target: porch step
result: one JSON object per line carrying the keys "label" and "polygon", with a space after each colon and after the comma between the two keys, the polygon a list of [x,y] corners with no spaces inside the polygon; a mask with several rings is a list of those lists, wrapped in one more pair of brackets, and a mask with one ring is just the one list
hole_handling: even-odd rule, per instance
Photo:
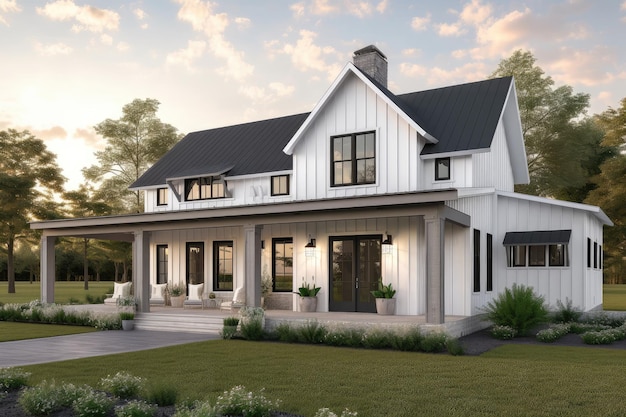
{"label": "porch step", "polygon": [[208,316],[192,314],[170,314],[154,313],[140,313],[135,316],[135,328],[141,330],[165,331],[199,333],[219,333],[223,327],[223,317]]}

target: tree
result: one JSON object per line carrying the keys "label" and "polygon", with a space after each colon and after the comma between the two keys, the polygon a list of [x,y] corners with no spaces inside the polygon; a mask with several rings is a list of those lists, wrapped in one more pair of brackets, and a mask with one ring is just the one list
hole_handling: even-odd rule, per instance
{"label": "tree", "polygon": [[[623,203],[626,199],[626,154],[617,152],[602,164],[600,173],[593,179],[597,188],[589,193],[586,202],[600,206],[614,223],[614,226],[606,229],[604,235],[605,269],[617,279],[622,280],[622,273],[626,268],[626,263],[623,255],[626,250],[626,204]],[[619,148],[623,150],[626,145],[626,98],[623,98],[619,109],[609,109],[596,117],[596,121],[605,131],[603,145]]]}
{"label": "tree", "polygon": [[35,137],[27,131],[18,132],[12,129],[0,132],[0,202],[0,236],[5,246],[7,257],[8,293],[15,293],[15,284],[14,253],[16,240],[22,238],[29,229],[28,223],[32,220],[41,220],[54,218],[58,216],[56,204],[53,197],[55,192],[61,192],[65,180],[56,162],[56,155],[48,151],[43,141]]}
{"label": "tree", "polygon": [[121,210],[128,212],[143,212],[142,194],[138,191],[131,191],[127,189],[148,168],[168,151],[181,137],[173,126],[161,122],[156,116],[157,111],[160,103],[154,99],[136,99],[122,108],[123,116],[117,120],[107,119],[95,126],[96,132],[105,138],[107,143],[105,149],[95,153],[99,163],[83,170],[83,174],[86,179],[95,183],[99,183],[100,192],[114,195],[118,201],[121,195],[124,199],[124,206]]}
{"label": "tree", "polygon": [[588,180],[601,161],[598,162],[597,147],[599,143],[599,136],[595,135],[590,138],[584,134],[593,128],[588,120],[579,121],[589,107],[589,94],[574,94],[571,86],[561,86],[554,89],[554,81],[539,67],[535,65],[536,60],[530,52],[518,50],[510,57],[501,61],[497,69],[490,77],[514,76],[523,133],[525,142],[531,184],[516,187],[518,191],[530,194],[545,196],[574,197],[581,201],[577,193],[572,193],[572,189],[583,189],[587,186]]}
{"label": "tree", "polygon": [[[68,205],[68,212],[73,217],[84,217],[110,215],[112,211],[111,207],[105,201],[99,200],[91,195],[94,191],[83,185],[77,190],[64,193],[64,198]],[[83,267],[84,289],[88,290],[89,275],[88,267],[89,263],[88,260],[89,238],[83,238]]]}

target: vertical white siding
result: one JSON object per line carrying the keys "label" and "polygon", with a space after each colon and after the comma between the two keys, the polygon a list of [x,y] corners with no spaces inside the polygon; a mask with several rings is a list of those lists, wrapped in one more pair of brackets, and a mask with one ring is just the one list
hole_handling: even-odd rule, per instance
{"label": "vertical white siding", "polygon": [[505,130],[501,119],[498,125],[489,151],[478,153],[472,155],[472,164],[473,170],[471,174],[473,178],[472,183],[474,187],[493,187],[499,190],[506,191],[513,191],[514,185],[512,170],[510,164],[510,157],[506,141]]}

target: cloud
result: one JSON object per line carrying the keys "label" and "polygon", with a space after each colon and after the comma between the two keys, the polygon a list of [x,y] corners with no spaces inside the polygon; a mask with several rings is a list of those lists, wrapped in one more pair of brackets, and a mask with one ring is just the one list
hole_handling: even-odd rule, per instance
{"label": "cloud", "polygon": [[483,63],[476,62],[472,62],[456,68],[449,70],[438,67],[427,67],[416,64],[400,63],[400,72],[404,75],[411,78],[417,78],[426,79],[427,85],[436,86],[449,85],[461,82],[472,82],[478,80],[484,79],[489,71]]}
{"label": "cloud", "polygon": [[47,45],[37,42],[35,45],[35,51],[42,56],[70,55],[73,51],[73,48],[63,43],[47,44]]}
{"label": "cloud", "polygon": [[312,71],[326,73],[327,78],[331,80],[335,78],[339,72],[341,67],[335,63],[330,64],[326,62],[326,57],[339,57],[340,54],[332,47],[324,47],[315,45],[314,41],[317,36],[314,32],[302,29],[299,33],[300,37],[295,44],[286,44],[280,48],[270,51],[270,53],[285,54],[291,57],[292,63],[297,70],[304,72]]}
{"label": "cloud", "polygon": [[110,35],[106,34],[103,34],[100,36],[100,40],[102,44],[107,45],[112,45],[113,41],[113,39]]}
{"label": "cloud", "polygon": [[88,31],[96,33],[100,33],[104,31],[118,30],[120,17],[118,13],[105,9],[101,9],[91,6],[77,6],[73,0],[58,0],[51,3],[47,3],[43,8],[39,7],[36,8],[37,13],[54,21],[62,21],[73,20],[77,22],[71,27],[74,32]]}
{"label": "cloud", "polygon": [[235,22],[240,29],[245,29],[251,26],[251,19],[242,17],[238,17],[234,19]]}
{"label": "cloud", "polygon": [[7,13],[16,13],[21,11],[21,8],[17,4],[16,0],[0,0],[0,23],[4,24],[8,26],[8,22],[3,15]]}
{"label": "cloud", "polygon": [[180,65],[186,67],[190,71],[194,71],[193,63],[202,56],[206,48],[206,42],[202,41],[188,41],[187,48],[176,51],[167,55],[166,60],[167,64],[174,65]]}
{"label": "cloud", "polygon": [[465,5],[460,15],[460,20],[466,24],[474,26],[478,26],[489,19],[492,13],[491,5],[486,5],[482,4],[480,0],[472,0],[471,2]]}
{"label": "cloud", "polygon": [[258,104],[267,104],[275,102],[279,98],[291,96],[295,90],[294,86],[289,85],[279,82],[273,82],[268,85],[267,89],[251,85],[241,86],[239,89],[239,93]]}
{"label": "cloud", "polygon": [[63,139],[67,138],[67,131],[63,127],[59,126],[54,126],[48,129],[36,130],[32,130],[31,133],[35,136],[45,141],[57,139]]}
{"label": "cloud", "polygon": [[416,31],[422,31],[426,30],[431,20],[431,15],[430,13],[423,17],[413,17],[413,18],[411,22],[411,28]]}
{"label": "cloud", "polygon": [[546,64],[547,72],[556,80],[570,85],[575,84],[587,86],[594,86],[608,84],[615,80],[619,76],[609,71],[611,68],[615,68],[614,57],[612,53],[605,47],[598,47],[588,50],[576,50],[566,47],[562,47],[557,54],[549,57]]}
{"label": "cloud", "polygon": [[122,41],[117,43],[116,49],[121,52],[124,52],[130,49],[130,45],[127,43]]}
{"label": "cloud", "polygon": [[382,14],[388,9],[389,0],[382,0],[377,3],[372,1],[362,0],[343,0],[339,2],[335,0],[305,0],[288,6],[292,11],[295,18],[300,18],[305,17],[307,13],[314,16],[322,16],[346,14],[360,18],[364,18],[372,15],[376,12]]}
{"label": "cloud", "polygon": [[224,62],[224,66],[217,68],[217,72],[226,78],[232,78],[239,81],[243,80],[252,75],[255,67],[245,61],[243,52],[238,50],[228,41],[224,37],[224,33],[229,23],[228,15],[224,13],[214,13],[212,8],[213,4],[209,3],[205,3],[199,0],[177,0],[181,7],[178,13],[178,18],[183,21],[190,23],[195,31],[203,33],[207,38],[209,51],[217,58]]}
{"label": "cloud", "polygon": [[381,0],[376,7],[376,9],[379,13],[383,14],[387,9],[389,2],[389,0]]}
{"label": "cloud", "polygon": [[[140,22],[145,20],[148,16],[146,12],[139,8],[137,8],[132,11],[135,16]],[[147,22],[143,22],[140,26],[141,29],[147,29],[149,26]]]}
{"label": "cloud", "polygon": [[86,145],[100,150],[104,149],[105,145],[105,141],[102,141],[100,136],[96,134],[95,130],[92,128],[78,128],[74,131],[73,135],[75,138],[83,140]]}
{"label": "cloud", "polygon": [[457,23],[449,24],[445,23],[435,25],[437,28],[437,33],[441,36],[447,37],[452,36],[460,36],[467,32],[462,28],[461,24]]}
{"label": "cloud", "polygon": [[402,49],[401,54],[404,56],[418,56],[422,53],[421,52],[419,49],[413,48],[408,48],[403,50]]}
{"label": "cloud", "polygon": [[302,3],[297,3],[293,4],[289,7],[293,12],[294,17],[296,18],[300,18],[304,16],[305,12],[305,7],[304,3],[300,2]]}

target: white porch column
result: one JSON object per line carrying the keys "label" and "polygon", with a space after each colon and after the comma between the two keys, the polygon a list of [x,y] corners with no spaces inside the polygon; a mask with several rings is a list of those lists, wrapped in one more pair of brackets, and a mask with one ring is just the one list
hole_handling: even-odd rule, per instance
{"label": "white porch column", "polygon": [[444,290],[444,260],[445,240],[444,235],[445,229],[445,217],[442,218],[438,209],[432,216],[425,216],[426,242],[426,322],[430,324],[443,324],[445,319]]}
{"label": "white porch column", "polygon": [[42,303],[54,303],[55,265],[55,247],[56,237],[52,236],[42,236],[40,246],[40,274],[41,284],[40,282],[41,299]]}
{"label": "white porch column", "polygon": [[248,306],[261,307],[261,237],[262,225],[244,225],[245,243],[245,283],[246,305]]}
{"label": "white porch column", "polygon": [[133,284],[134,294],[138,301],[138,312],[150,312],[150,253],[150,232],[140,231],[134,232],[133,249]]}

